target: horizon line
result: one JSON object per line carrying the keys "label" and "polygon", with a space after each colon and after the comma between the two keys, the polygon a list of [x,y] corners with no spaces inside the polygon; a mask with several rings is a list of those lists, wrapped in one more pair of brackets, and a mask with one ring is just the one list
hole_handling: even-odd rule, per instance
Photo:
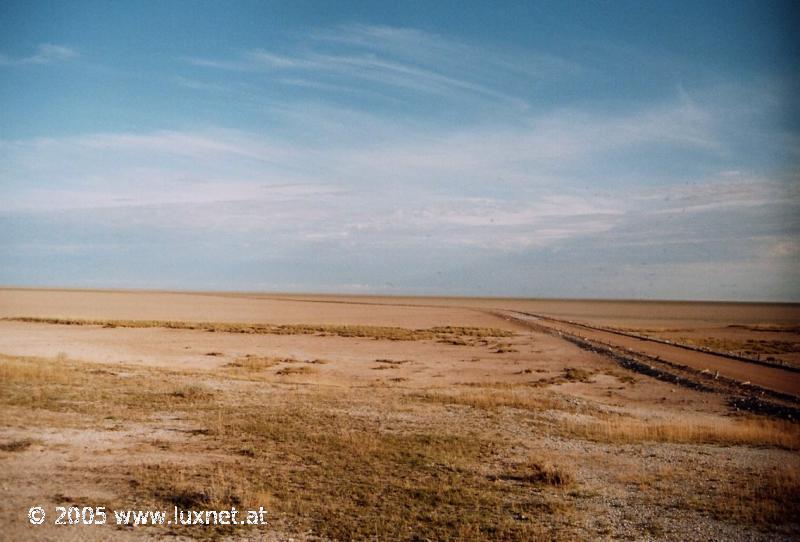
{"label": "horizon line", "polygon": [[709,299],[630,298],[576,297],[540,297],[497,295],[452,295],[444,294],[360,293],[312,291],[246,290],[216,289],[178,289],[135,287],[120,288],[112,287],[43,286],[19,285],[0,285],[0,290],[92,292],[99,293],[148,293],[200,295],[228,294],[290,297],[297,296],[380,298],[402,298],[499,300],[540,301],[589,302],[610,302],[690,304],[690,303],[768,305],[800,305],[800,300],[793,301]]}

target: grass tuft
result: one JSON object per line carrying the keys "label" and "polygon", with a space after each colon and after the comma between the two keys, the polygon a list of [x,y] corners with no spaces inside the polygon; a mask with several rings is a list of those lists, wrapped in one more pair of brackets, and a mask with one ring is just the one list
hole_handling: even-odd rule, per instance
{"label": "grass tuft", "polygon": [[288,366],[276,371],[277,375],[281,376],[304,375],[308,375],[316,373],[316,369],[306,366]]}
{"label": "grass tuft", "polygon": [[574,479],[572,475],[563,468],[552,464],[533,460],[522,464],[516,465],[509,471],[499,476],[499,479],[515,481],[542,486],[565,487],[573,485]]}

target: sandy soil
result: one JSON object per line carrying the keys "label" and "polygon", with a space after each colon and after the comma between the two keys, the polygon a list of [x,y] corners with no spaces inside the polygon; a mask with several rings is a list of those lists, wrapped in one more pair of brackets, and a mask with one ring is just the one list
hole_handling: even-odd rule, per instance
{"label": "sandy soil", "polygon": [[613,326],[691,328],[728,325],[756,325],[761,324],[800,325],[800,303],[683,302],[588,300],[541,300],[493,298],[350,296],[298,294],[216,293],[79,290],[60,290],[0,288],[0,316],[26,316],[159,319],[205,319],[213,321],[292,323],[373,323],[380,325],[426,326],[451,324],[466,325],[489,325],[485,312],[468,309],[503,309],[537,313],[559,318]]}
{"label": "sandy soil", "polygon": [[404,388],[431,389],[480,384],[528,384],[559,377],[567,367],[580,367],[597,374],[592,385],[572,383],[568,387],[570,393],[622,403],[656,406],[660,409],[673,406],[681,411],[686,405],[724,412],[722,398],[666,388],[656,381],[645,379],[634,389],[620,386],[618,366],[609,359],[580,349],[556,337],[526,330],[502,342],[514,351],[498,354],[491,345],[457,346],[431,341],[378,341],[371,339],[293,335],[248,335],[160,329],[109,329],[98,326],[69,326],[0,322],[0,353],[17,356],[58,357],[82,360],[105,365],[141,365],[171,369],[219,371],[235,360],[248,355],[325,361],[314,365],[314,383],[338,386],[355,386],[378,382],[392,382]]}
{"label": "sandy soil", "polygon": [[384,305],[389,304],[434,307],[444,306],[455,307],[495,308],[537,313],[559,318],[603,325],[672,327],[679,326],[694,328],[698,326],[738,324],[752,325],[765,323],[798,325],[800,321],[800,303],[685,302],[681,301],[567,300],[493,298],[348,296],[251,294],[223,294],[233,296],[260,299],[285,299],[335,303],[363,303]]}
{"label": "sandy soil", "polygon": [[[796,306],[580,303],[545,301],[119,292],[41,291],[0,289],[0,317],[25,316],[100,319],[379,325],[418,328],[446,325],[492,327],[515,332],[511,337],[395,341],[341,336],[246,334],[158,328],[130,328],[0,321],[0,454],[0,538],[18,540],[197,539],[210,533],[187,529],[30,526],[25,512],[32,505],[166,506],[187,487],[208,493],[233,484],[240,493],[266,500],[275,520],[267,530],[211,533],[221,539],[299,540],[366,539],[364,525],[381,539],[680,540],[792,540],[799,535],[800,430],[794,425],[732,411],[725,395],[691,390],[627,371],[607,357],[584,350],[562,339],[490,313],[485,309],[520,308],[601,322],[678,322],[689,329],[693,322],[797,324]],[[563,486],[515,474],[533,459],[561,470],[568,479]],[[249,359],[270,361],[250,371],[236,364]],[[163,467],[183,469],[178,477],[163,476]],[[242,419],[222,421],[222,413],[241,413]],[[235,471],[235,483],[219,475]],[[304,433],[294,441],[287,428]],[[425,501],[428,483],[436,497]]]}
{"label": "sandy soil", "polygon": [[362,324],[419,328],[449,325],[476,326],[502,326],[504,321],[481,311],[458,307],[427,307],[423,311],[417,306],[400,303],[383,304],[363,303],[343,298],[336,302],[306,302],[301,299],[285,298],[272,298],[234,294],[203,294],[123,291],[113,292],[65,290],[26,290],[0,289],[0,317],[24,316],[99,319],[170,320],[287,324]]}

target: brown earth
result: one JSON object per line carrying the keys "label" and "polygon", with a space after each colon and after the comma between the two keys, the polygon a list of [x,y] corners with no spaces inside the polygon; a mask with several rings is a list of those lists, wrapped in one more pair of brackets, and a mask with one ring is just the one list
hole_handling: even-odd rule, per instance
{"label": "brown earth", "polygon": [[624,351],[632,351],[680,365],[726,377],[744,383],[748,383],[768,389],[800,398],[800,372],[791,371],[777,367],[766,366],[703,352],[695,351],[677,346],[613,332],[557,320],[537,318],[520,313],[510,313],[523,320],[527,319],[539,325],[558,331],[568,333],[603,344],[611,345]]}

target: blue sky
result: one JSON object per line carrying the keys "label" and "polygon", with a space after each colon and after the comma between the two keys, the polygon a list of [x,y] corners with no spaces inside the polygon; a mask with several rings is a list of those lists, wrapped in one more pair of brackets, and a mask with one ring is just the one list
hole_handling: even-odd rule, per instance
{"label": "blue sky", "polygon": [[797,100],[798,9],[788,2],[391,2],[4,2],[0,9],[0,284],[14,285],[348,292],[354,293],[759,300],[800,300],[800,113]]}

